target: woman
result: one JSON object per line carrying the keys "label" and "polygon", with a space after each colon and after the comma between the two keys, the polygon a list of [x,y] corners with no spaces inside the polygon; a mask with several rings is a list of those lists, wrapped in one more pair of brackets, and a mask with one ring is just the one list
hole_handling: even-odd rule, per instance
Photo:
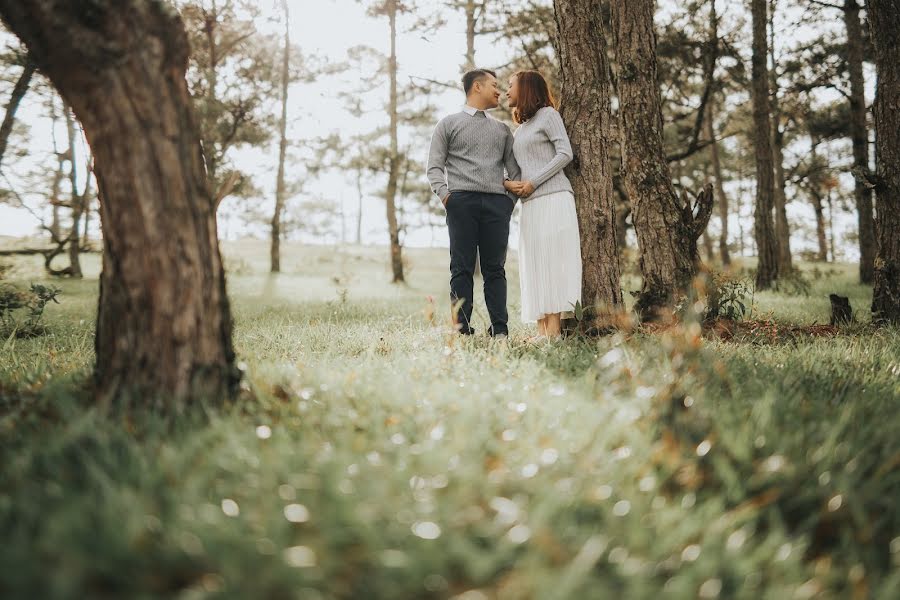
{"label": "woman", "polygon": [[581,298],[582,269],[579,231],[572,187],[562,169],[573,159],[572,149],[554,98],[543,76],[537,70],[519,71],[510,78],[507,97],[515,122],[519,125],[514,134],[513,152],[521,170],[522,181],[506,181],[505,188],[522,199],[519,248],[519,264],[523,322],[537,322],[539,334],[534,342],[560,338],[562,320]]}

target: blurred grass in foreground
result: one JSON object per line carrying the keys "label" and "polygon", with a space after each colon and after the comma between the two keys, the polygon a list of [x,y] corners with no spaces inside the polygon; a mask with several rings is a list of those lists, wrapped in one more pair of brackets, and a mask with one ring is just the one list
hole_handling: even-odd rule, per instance
{"label": "blurred grass in foreground", "polygon": [[[693,326],[656,334],[641,333],[534,348],[522,344],[527,331],[515,318],[508,350],[480,338],[458,341],[425,320],[432,294],[439,319],[446,311],[446,250],[411,250],[410,286],[387,286],[386,249],[287,247],[284,275],[265,276],[265,244],[247,242],[226,248],[236,325],[235,343],[247,375],[245,399],[230,407],[168,420],[139,410],[109,417],[98,412],[82,392],[92,361],[96,281],[62,282],[61,305],[47,308],[51,335],[28,340],[4,340],[0,349],[0,596],[7,598],[579,598],[900,598],[900,333],[855,326],[839,337],[724,342],[704,340]],[[866,322],[868,291],[851,283],[853,268],[839,267],[811,279],[810,297],[771,293],[757,295],[754,316],[798,325],[828,322],[828,292],[843,293]],[[510,260],[511,316],[518,312],[514,260]],[[25,283],[37,274],[24,260],[12,276]]]}

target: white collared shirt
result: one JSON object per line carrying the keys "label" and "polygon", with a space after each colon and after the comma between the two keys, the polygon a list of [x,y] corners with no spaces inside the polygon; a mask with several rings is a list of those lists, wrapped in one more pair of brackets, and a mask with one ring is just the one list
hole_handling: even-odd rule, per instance
{"label": "white collared shirt", "polygon": [[471,116],[475,116],[479,111],[483,112],[486,117],[486,113],[484,110],[478,109],[467,104],[465,104],[462,110]]}

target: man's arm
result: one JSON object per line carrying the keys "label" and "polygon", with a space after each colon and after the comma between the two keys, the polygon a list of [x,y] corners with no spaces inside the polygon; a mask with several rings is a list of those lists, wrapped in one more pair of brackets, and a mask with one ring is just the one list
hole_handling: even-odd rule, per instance
{"label": "man's arm", "polygon": [[[504,124],[506,131],[506,138],[504,152],[504,164],[508,179],[514,181],[519,181],[521,178],[521,170],[514,156],[513,150],[514,136]],[[518,200],[518,195],[507,188],[507,195],[514,201]]]}
{"label": "man's arm", "polygon": [[513,147],[514,137],[507,127],[504,125],[506,132],[506,138],[504,152],[504,164],[507,176],[510,180],[517,181],[521,179],[521,171],[519,166],[515,159],[513,152]]}
{"label": "man's arm", "polygon": [[435,128],[432,136],[427,166],[427,175],[432,190],[443,203],[449,194],[449,190],[447,182],[445,165],[448,151],[447,146],[447,139],[444,121],[440,121]]}

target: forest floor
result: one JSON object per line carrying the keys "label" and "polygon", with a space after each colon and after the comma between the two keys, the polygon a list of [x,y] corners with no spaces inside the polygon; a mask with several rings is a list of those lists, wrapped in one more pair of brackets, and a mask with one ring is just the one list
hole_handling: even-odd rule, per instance
{"label": "forest floor", "polygon": [[[445,331],[447,250],[407,250],[409,285],[388,285],[387,249],[284,247],[284,274],[266,276],[266,246],[261,241],[225,244],[244,394],[234,405],[167,419],[140,409],[104,414],[84,394],[92,363],[98,256],[85,257],[87,280],[55,282],[64,292],[45,314],[50,333],[33,339],[0,338],[0,598],[510,598],[899,598],[900,587],[900,331],[871,329],[866,323],[871,290],[855,284],[855,266],[803,264],[806,283],[790,293],[756,293],[750,323],[728,341],[703,335],[696,323],[660,331],[636,330],[595,340],[575,339],[540,347],[523,343],[531,331],[518,322],[518,281],[510,258],[511,338],[506,348],[485,339],[483,301],[477,300],[478,337],[460,341]],[[848,295],[861,323],[825,335],[797,334],[829,321],[829,292]],[[20,260],[8,279],[23,286],[41,279],[38,260]],[[628,276],[624,288],[637,289],[636,277]]]}

